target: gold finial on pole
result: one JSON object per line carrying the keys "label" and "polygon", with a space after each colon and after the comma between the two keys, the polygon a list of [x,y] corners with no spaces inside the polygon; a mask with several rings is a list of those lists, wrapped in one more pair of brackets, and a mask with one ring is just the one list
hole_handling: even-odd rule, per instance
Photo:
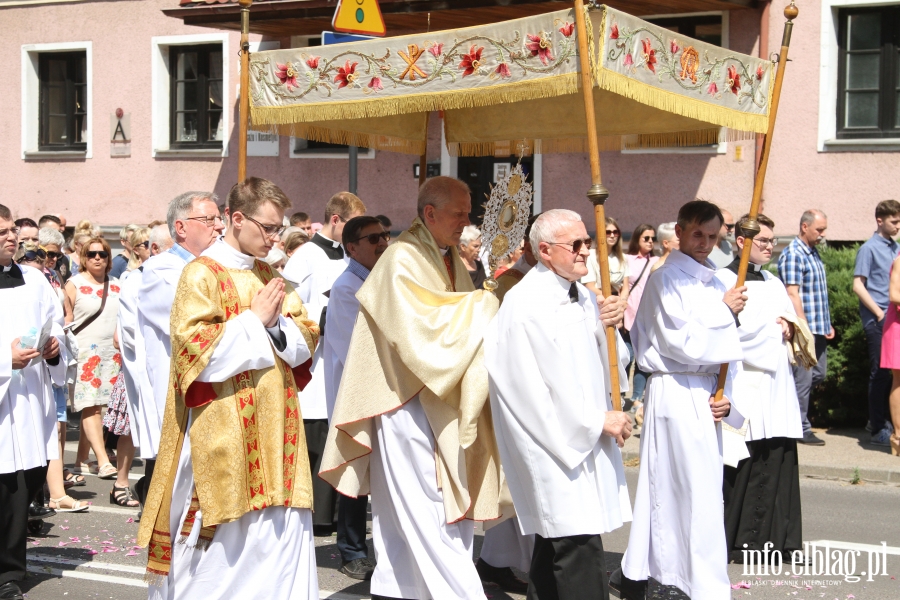
{"label": "gold finial on pole", "polygon": [[241,66],[240,89],[239,118],[239,145],[238,168],[238,183],[246,180],[247,146],[249,115],[249,84],[250,80],[249,65],[249,12],[253,0],[239,0],[241,20]]}
{"label": "gold finial on pole", "polygon": [[[778,55],[777,68],[771,102],[767,132],[765,136],[759,166],[755,178],[753,194],[749,215],[750,222],[743,228],[741,232],[746,239],[741,253],[736,288],[745,285],[753,237],[760,231],[760,226],[756,220],[759,213],[759,207],[763,190],[779,103],[782,89],[785,70],[788,60],[788,53],[793,24],[793,20],[800,14],[793,0],[784,10],[785,22],[781,49]],[[715,398],[718,402],[722,399],[728,368],[728,364],[722,364],[720,370]]]}

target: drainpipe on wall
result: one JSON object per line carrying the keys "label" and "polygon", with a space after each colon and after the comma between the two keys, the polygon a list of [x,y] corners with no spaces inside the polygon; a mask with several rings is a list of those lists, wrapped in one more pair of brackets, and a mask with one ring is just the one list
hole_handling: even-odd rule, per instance
{"label": "drainpipe on wall", "polygon": [[[768,61],[769,49],[769,28],[771,0],[766,0],[763,4],[763,8],[760,20],[759,57]],[[764,141],[764,134],[757,134],[755,145],[755,160],[754,177],[759,167]]]}

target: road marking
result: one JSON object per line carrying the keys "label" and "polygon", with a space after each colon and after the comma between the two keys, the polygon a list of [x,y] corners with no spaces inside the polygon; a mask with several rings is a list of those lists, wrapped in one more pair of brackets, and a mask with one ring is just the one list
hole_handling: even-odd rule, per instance
{"label": "road marking", "polygon": [[143,576],[146,568],[120,564],[86,560],[66,558],[28,552],[27,559],[34,562],[48,563],[73,566],[77,568],[83,567],[88,568],[137,574]]}
{"label": "road marking", "polygon": [[106,575],[93,573],[88,573],[75,570],[64,570],[52,568],[48,566],[32,565],[27,565],[27,571],[32,573],[53,575],[64,578],[70,578],[97,581],[130,586],[135,587],[147,588],[148,584],[140,579],[133,579]]}
{"label": "road marking", "polygon": [[831,548],[837,549],[856,550],[873,554],[878,553],[884,553],[892,555],[900,555],[900,547],[896,547],[849,542],[829,540],[808,541],[810,547],[814,546],[822,547],[827,546]]}
{"label": "road marking", "polygon": [[117,508],[91,504],[87,512],[95,512],[119,514],[131,516],[136,516],[140,512],[138,508],[131,509],[125,508]]}
{"label": "road marking", "polygon": [[[138,474],[129,472],[128,479],[134,481],[136,481],[142,478],[144,474]],[[91,473],[83,472],[76,475],[82,475],[86,477],[98,477],[98,475]],[[108,481],[116,481],[112,479]]]}

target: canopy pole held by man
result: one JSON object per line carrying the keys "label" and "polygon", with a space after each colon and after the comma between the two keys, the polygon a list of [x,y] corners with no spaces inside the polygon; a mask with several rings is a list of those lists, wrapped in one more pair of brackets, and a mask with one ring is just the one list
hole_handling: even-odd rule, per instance
{"label": "canopy pole held by man", "polygon": [[[759,233],[760,227],[756,219],[758,215],[771,147],[779,102],[781,94],[786,65],[788,61],[788,52],[794,19],[798,16],[799,11],[793,0],[784,10],[786,21],[784,28],[781,50],[778,55],[777,68],[772,97],[767,131],[765,135],[758,168],[755,179],[753,195],[749,215],[749,222],[736,234],[749,239],[749,243],[745,242],[741,252],[737,281],[734,287],[742,287],[745,283],[753,239]],[[728,367],[727,363],[720,366],[715,400],[720,401],[723,396]]]}
{"label": "canopy pole held by man", "polygon": [[241,66],[240,89],[239,118],[239,145],[238,168],[238,182],[244,181],[247,176],[246,168],[247,162],[247,145],[250,103],[249,98],[250,74],[249,29],[249,12],[253,0],[239,0],[241,19]]}
{"label": "canopy pole held by man", "polygon": [[[599,241],[597,245],[597,257],[599,264],[601,279],[601,289],[604,297],[608,298],[612,293],[610,278],[607,246],[600,232],[605,230],[605,202],[609,195],[609,191],[602,183],[600,163],[599,146],[593,97],[593,78],[590,62],[590,49],[588,41],[584,0],[575,0],[575,15],[583,97],[584,101],[592,185],[586,195],[594,207],[595,220]],[[609,385],[614,410],[621,410],[621,396],[618,372],[618,361],[616,328],[610,325],[606,330],[609,364]]]}

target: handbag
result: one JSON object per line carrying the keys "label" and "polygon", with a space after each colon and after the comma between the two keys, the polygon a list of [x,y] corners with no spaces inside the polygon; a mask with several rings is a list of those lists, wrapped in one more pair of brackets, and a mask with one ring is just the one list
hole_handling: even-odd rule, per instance
{"label": "handbag", "polygon": [[109,276],[105,277],[103,294],[101,300],[101,304],[99,310],[84,321],[77,327],[72,330],[73,335],[77,335],[85,329],[100,316],[105,307],[109,289]]}

